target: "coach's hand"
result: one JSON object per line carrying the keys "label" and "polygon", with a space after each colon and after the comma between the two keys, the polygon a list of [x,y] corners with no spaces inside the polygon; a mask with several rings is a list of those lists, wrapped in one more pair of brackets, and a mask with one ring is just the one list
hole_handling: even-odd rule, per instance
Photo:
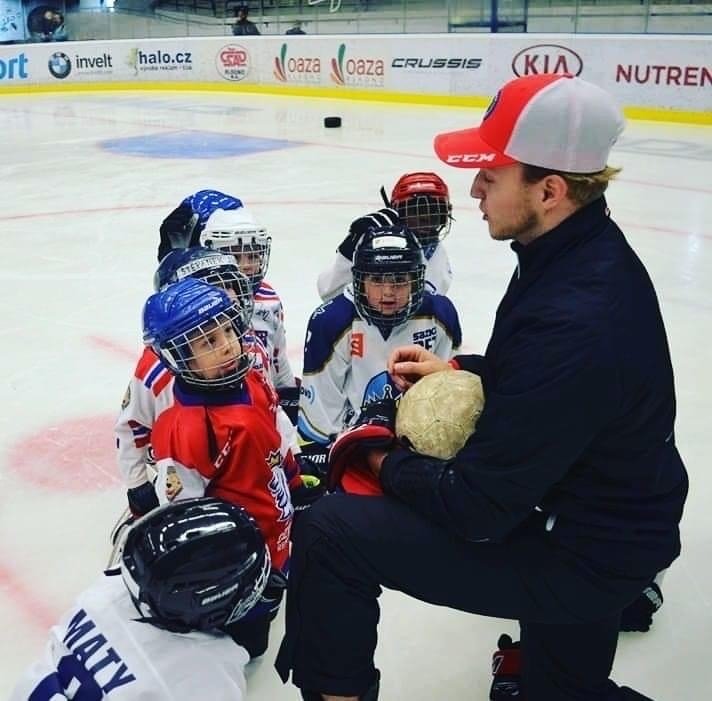
{"label": "coach's hand", "polygon": [[410,345],[397,348],[392,351],[387,364],[388,372],[399,390],[404,391],[413,385],[417,380],[426,375],[451,368],[447,361],[442,359],[418,345]]}

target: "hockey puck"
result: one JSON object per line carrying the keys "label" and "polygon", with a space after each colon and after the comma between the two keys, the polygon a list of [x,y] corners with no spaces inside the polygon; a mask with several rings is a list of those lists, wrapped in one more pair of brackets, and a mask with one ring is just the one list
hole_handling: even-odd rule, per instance
{"label": "hockey puck", "polygon": [[342,121],[341,117],[337,116],[333,116],[329,117],[324,117],[324,127],[329,128],[336,128],[342,126]]}

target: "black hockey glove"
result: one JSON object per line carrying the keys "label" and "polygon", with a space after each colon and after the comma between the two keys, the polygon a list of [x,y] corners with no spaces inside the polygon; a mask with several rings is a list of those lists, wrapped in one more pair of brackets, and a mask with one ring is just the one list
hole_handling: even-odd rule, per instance
{"label": "black hockey glove", "polygon": [[355,424],[349,429],[336,438],[330,450],[328,459],[329,463],[327,482],[327,489],[331,491],[339,487],[344,472],[349,469],[368,469],[365,458],[367,451],[376,448],[386,448],[392,445],[396,439],[395,433],[396,401],[390,397],[365,404]]}
{"label": "black hockey glove", "polygon": [[327,469],[327,461],[329,450],[329,446],[314,442],[309,442],[301,445],[301,453],[294,455],[300,466],[301,473],[307,475],[313,475],[317,477],[321,480],[325,480]]}
{"label": "black hockey glove", "polygon": [[261,611],[263,609],[274,615],[278,610],[285,591],[287,586],[287,580],[286,576],[276,569],[272,569],[269,576],[267,584],[258,603]]}
{"label": "black hockey glove", "polygon": [[292,387],[283,387],[277,388],[277,392],[280,406],[284,411],[291,422],[295,427],[297,424],[299,404],[300,389],[299,385]]}
{"label": "black hockey glove", "polygon": [[358,218],[351,223],[348,234],[336,250],[347,259],[352,262],[355,249],[362,236],[369,230],[391,227],[400,221],[398,213],[395,209],[388,207]]}
{"label": "black hockey glove", "polygon": [[153,483],[148,481],[141,485],[127,490],[128,505],[133,517],[138,518],[148,513],[159,505],[158,499]]}
{"label": "black hockey glove", "polygon": [[492,656],[492,671],[493,679],[489,696],[490,701],[505,701],[522,698],[521,689],[521,659],[520,642],[513,642],[510,636],[502,633],[498,641],[498,648]]}
{"label": "black hockey glove", "polygon": [[158,261],[160,262],[170,250],[198,245],[199,231],[195,231],[199,217],[188,204],[182,203],[163,220],[160,228],[160,241],[158,249]]}
{"label": "black hockey glove", "polygon": [[319,478],[313,475],[302,474],[300,477],[301,483],[296,487],[292,488],[290,496],[294,508],[293,527],[299,518],[310,509],[313,504],[325,494],[325,489],[323,484]]}
{"label": "black hockey glove", "polygon": [[660,589],[655,582],[651,582],[636,599],[623,610],[621,617],[620,630],[627,632],[648,632],[652,623],[653,614],[663,605],[663,597]]}

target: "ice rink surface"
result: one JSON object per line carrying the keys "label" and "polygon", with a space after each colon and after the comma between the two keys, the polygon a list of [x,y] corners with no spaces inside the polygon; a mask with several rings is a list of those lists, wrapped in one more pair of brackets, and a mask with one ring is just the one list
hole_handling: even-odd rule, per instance
{"label": "ice rink surface", "polygon": [[[379,187],[390,187],[404,171],[435,170],[450,184],[456,221],[446,244],[456,274],[450,294],[460,312],[467,349],[481,350],[488,339],[496,307],[516,262],[507,244],[492,242],[468,192],[474,172],[446,167],[435,159],[431,145],[434,133],[478,124],[481,110],[354,103],[313,99],[181,92],[24,96],[0,97],[2,156],[0,163],[0,295],[3,380],[0,447],[0,698],[5,698],[24,666],[41,653],[49,625],[102,570],[108,554],[108,532],[126,502],[114,463],[112,425],[141,346],[140,311],[151,289],[160,221],[186,194],[212,187],[243,198],[274,238],[268,279],[283,297],[292,365],[301,370],[301,346],[307,317],[318,304],[315,282],[353,218],[380,207]],[[690,473],[691,487],[683,522],[683,553],[663,581],[664,604],[648,634],[622,634],[613,677],[660,701],[707,698],[712,680],[708,653],[712,639],[712,322],[712,128],[632,121],[610,160],[624,171],[607,196],[613,215],[648,268],[657,289],[670,340],[678,394],[677,442]],[[517,635],[514,622],[483,618],[420,604],[393,592],[384,592],[377,658],[383,677],[383,701],[485,701],[490,683],[490,658],[500,631]],[[253,701],[297,699],[295,689],[282,686],[271,666],[283,630],[281,616],[275,623],[267,656],[249,668],[249,698]],[[341,129],[323,129],[322,118],[331,114],[344,117]]]}

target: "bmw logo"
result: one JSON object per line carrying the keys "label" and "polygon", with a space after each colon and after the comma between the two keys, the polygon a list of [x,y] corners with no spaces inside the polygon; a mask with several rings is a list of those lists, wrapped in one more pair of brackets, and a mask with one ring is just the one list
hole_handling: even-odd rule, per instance
{"label": "bmw logo", "polygon": [[49,71],[51,75],[58,79],[64,79],[71,73],[72,65],[69,57],[65,54],[61,52],[56,52],[49,58],[48,65]]}

